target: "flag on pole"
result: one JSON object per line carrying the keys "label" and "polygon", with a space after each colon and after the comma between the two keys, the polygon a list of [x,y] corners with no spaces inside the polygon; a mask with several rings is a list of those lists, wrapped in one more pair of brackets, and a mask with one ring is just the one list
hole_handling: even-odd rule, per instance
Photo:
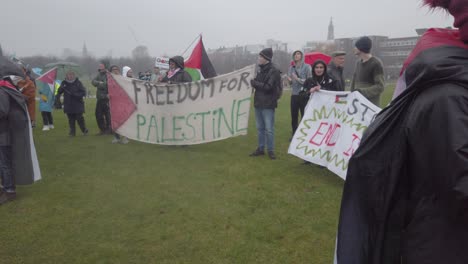
{"label": "flag on pole", "polygon": [[206,51],[202,40],[202,36],[200,36],[199,40],[193,50],[191,55],[188,60],[185,61],[185,71],[191,75],[193,82],[201,79],[205,79],[212,78],[217,76],[216,72],[208,56]]}

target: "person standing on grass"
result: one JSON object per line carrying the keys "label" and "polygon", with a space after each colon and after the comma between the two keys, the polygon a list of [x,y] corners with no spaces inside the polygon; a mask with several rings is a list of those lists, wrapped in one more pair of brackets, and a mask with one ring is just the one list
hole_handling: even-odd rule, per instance
{"label": "person standing on grass", "polygon": [[346,83],[343,75],[345,60],[346,52],[342,51],[337,51],[332,53],[332,59],[329,64],[328,67],[328,75],[337,81],[336,86],[336,91],[345,91],[346,85]]}
{"label": "person standing on grass", "polygon": [[42,85],[44,86],[39,86],[41,87],[39,91],[39,110],[40,110],[43,121],[43,131],[47,131],[51,129],[54,129],[54,125],[52,113],[54,104],[54,94],[47,85]]}
{"label": "person standing on grass", "polygon": [[[120,135],[115,131],[113,131],[114,138],[113,139],[111,142],[113,144],[119,143],[122,144],[128,144],[129,142],[127,138]],[[126,66],[124,66],[123,69],[123,76],[132,76],[132,71],[130,67]],[[116,75],[120,75],[120,69],[116,66],[111,66],[111,73]],[[113,107],[117,107],[119,106],[115,106]]]}
{"label": "person standing on grass", "polygon": [[309,95],[312,93],[320,90],[337,91],[338,89],[337,81],[330,76],[327,71],[327,66],[325,62],[321,60],[317,60],[312,67],[312,77],[307,79],[304,83],[303,91],[301,91],[302,96],[306,98],[307,102],[309,99]]}
{"label": "person standing on grass", "polygon": [[405,62],[395,91],[394,98],[390,105],[381,111],[367,129],[358,148],[350,160],[343,192],[340,212],[335,263],[340,264],[442,264],[468,264],[468,0],[424,0],[431,8],[441,7],[455,17],[454,26],[459,29],[430,29],[422,36]]}
{"label": "person standing on grass", "polygon": [[103,135],[111,133],[111,124],[109,104],[108,90],[107,79],[107,69],[106,71],[107,62],[102,61],[99,65],[98,74],[92,82],[93,86],[97,87],[96,98],[97,102],[96,103],[96,107],[95,111],[96,119],[100,131],[98,135]]}
{"label": "person standing on grass", "polygon": [[84,103],[84,99],[83,99],[86,95],[86,90],[79,79],[75,75],[74,71],[68,71],[66,75],[66,79],[62,82],[59,88],[56,97],[56,101],[60,102],[61,95],[64,94],[64,100],[63,105],[64,111],[67,115],[69,123],[69,136],[74,137],[76,134],[76,124],[77,122],[83,134],[86,135],[88,134],[88,129],[86,128],[85,121],[83,115],[85,111]]}
{"label": "person standing on grass", "polygon": [[7,203],[16,199],[16,184],[32,184],[35,179],[35,172],[33,158],[36,157],[34,152],[34,157],[31,146],[32,133],[29,121],[27,105],[25,98],[19,90],[19,83],[25,79],[24,73],[15,65],[2,56],[0,56],[0,176],[1,180],[0,197],[0,205]]}
{"label": "person standing on grass", "polygon": [[162,78],[160,82],[165,83],[174,84],[179,83],[183,83],[192,82],[192,78],[189,73],[184,70],[185,66],[183,57],[179,56],[174,56],[176,57],[172,57],[169,61],[169,66],[170,68],[166,75]]}
{"label": "person standing on grass", "polygon": [[310,65],[304,63],[304,57],[301,51],[298,50],[293,53],[293,64],[289,67],[288,74],[288,79],[291,85],[292,91],[291,99],[290,104],[291,117],[292,135],[294,135],[300,122],[298,117],[300,112],[301,118],[305,115],[304,114],[305,107],[307,103],[307,99],[299,95],[300,92],[304,85],[304,81],[312,76],[311,69]]}
{"label": "person standing on grass", "polygon": [[365,36],[358,39],[355,44],[354,53],[359,58],[357,62],[351,85],[351,91],[357,91],[359,92],[370,101],[377,106],[380,106],[380,98],[385,86],[384,81],[384,74],[382,61],[371,54],[372,41],[369,37]]}
{"label": "person standing on grass", "polygon": [[273,160],[277,158],[274,152],[274,130],[275,110],[277,107],[277,103],[281,93],[281,76],[280,71],[273,66],[272,62],[273,52],[271,48],[268,48],[261,51],[258,57],[258,63],[260,70],[256,77],[251,80],[251,85],[254,89],[254,99],[255,115],[258,140],[258,147],[254,152],[249,155],[253,157],[264,155],[265,147],[265,143],[267,148],[269,158]]}

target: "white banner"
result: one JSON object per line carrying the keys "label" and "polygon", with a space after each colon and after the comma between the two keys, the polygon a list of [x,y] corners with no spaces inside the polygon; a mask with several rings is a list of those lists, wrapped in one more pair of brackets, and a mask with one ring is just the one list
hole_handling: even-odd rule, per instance
{"label": "white banner", "polygon": [[304,160],[326,167],[333,172],[345,180],[349,160],[359,146],[363,133],[375,116],[381,109],[373,104],[358,92],[339,92],[321,91],[313,94],[307,104],[304,116],[291,142],[288,152]]}
{"label": "white banner", "polygon": [[231,137],[247,134],[248,122],[252,90],[250,86],[250,81],[253,77],[255,69],[253,65],[235,72],[213,78],[190,83],[168,85],[151,83],[134,79],[130,79],[117,75],[108,74],[108,81],[112,121],[112,127],[121,135],[131,139],[148,143],[168,145],[184,145],[197,144],[221,140]]}

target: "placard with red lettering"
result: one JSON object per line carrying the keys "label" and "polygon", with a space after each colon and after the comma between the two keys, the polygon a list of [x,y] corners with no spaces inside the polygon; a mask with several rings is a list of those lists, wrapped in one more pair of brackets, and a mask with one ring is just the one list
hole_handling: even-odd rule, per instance
{"label": "placard with red lettering", "polygon": [[307,104],[304,116],[291,142],[288,152],[304,160],[326,167],[333,172],[345,180],[349,160],[359,145],[362,137],[363,133],[375,116],[381,109],[373,104],[358,92],[341,92],[321,91],[313,94]]}

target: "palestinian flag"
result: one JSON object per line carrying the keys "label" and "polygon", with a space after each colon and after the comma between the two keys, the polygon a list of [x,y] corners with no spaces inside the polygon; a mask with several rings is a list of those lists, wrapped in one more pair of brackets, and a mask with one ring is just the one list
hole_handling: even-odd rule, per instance
{"label": "palestinian flag", "polygon": [[57,70],[56,66],[36,79],[36,84],[37,84],[40,96],[40,101],[41,105],[46,106],[47,106],[48,111],[51,112],[54,104],[54,99],[57,89],[55,80],[57,75]]}
{"label": "palestinian flag", "polygon": [[208,56],[206,51],[202,39],[201,35],[198,42],[194,48],[191,55],[188,60],[184,61],[185,66],[184,70],[190,74],[192,78],[192,81],[197,81],[201,79],[205,79],[212,78],[217,76],[216,72]]}

